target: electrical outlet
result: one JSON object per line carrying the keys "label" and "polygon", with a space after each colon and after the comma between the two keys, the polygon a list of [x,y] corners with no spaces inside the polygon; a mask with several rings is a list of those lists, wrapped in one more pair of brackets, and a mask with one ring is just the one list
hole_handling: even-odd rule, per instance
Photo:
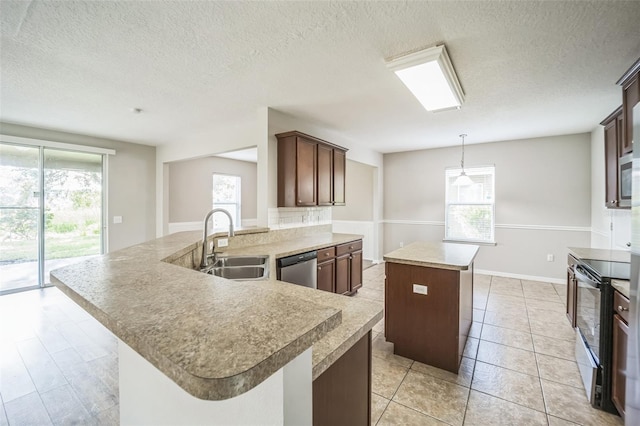
{"label": "electrical outlet", "polygon": [[413,285],[413,292],[417,294],[427,295],[428,293],[428,288],[426,285],[414,284]]}
{"label": "electrical outlet", "polygon": [[227,247],[228,245],[228,238],[221,238],[217,240],[218,242],[218,247]]}
{"label": "electrical outlet", "polygon": [[554,260],[554,255],[552,254],[547,254],[547,261],[549,262],[553,262]]}
{"label": "electrical outlet", "polygon": [[114,224],[118,224],[122,223],[123,219],[122,216],[113,216],[113,222]]}
{"label": "electrical outlet", "polygon": [[403,248],[404,247],[404,243],[401,241],[399,244],[400,248]]}

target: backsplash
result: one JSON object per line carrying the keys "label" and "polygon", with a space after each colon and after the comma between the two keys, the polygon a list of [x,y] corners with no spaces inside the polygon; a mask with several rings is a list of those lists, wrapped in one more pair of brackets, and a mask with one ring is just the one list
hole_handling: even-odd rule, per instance
{"label": "backsplash", "polygon": [[268,227],[271,229],[280,229],[295,228],[309,226],[325,225],[332,224],[331,207],[309,207],[307,208],[272,208],[268,209]]}

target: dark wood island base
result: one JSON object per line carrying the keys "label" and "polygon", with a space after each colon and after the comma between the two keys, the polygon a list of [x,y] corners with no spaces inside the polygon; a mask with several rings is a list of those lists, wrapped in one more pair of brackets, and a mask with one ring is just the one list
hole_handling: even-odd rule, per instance
{"label": "dark wood island base", "polygon": [[398,355],[455,373],[458,372],[464,349],[473,319],[473,260],[478,250],[477,246],[462,245],[442,243],[414,243],[409,246],[395,251],[385,256],[386,263],[385,268],[386,277],[385,288],[385,339],[394,344],[394,353]]}
{"label": "dark wood island base", "polygon": [[[385,318],[385,332],[386,340],[394,343],[394,353],[398,355],[446,370],[457,373],[472,322],[473,314],[472,302],[473,298],[473,266],[467,271],[449,270],[393,263],[386,263]],[[420,294],[413,291],[414,283],[428,287],[428,295]]]}

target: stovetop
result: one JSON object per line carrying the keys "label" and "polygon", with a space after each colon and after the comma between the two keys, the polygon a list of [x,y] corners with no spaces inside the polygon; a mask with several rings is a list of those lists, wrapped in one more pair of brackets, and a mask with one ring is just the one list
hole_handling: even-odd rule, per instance
{"label": "stovetop", "polygon": [[581,262],[587,266],[590,270],[601,278],[605,278],[625,280],[630,280],[630,263],[626,262],[616,262],[599,260],[585,259],[581,259]]}

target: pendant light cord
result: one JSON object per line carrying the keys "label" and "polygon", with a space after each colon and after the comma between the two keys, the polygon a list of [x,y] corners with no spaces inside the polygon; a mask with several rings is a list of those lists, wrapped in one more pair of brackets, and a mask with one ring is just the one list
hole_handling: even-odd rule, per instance
{"label": "pendant light cord", "polygon": [[462,135],[458,135],[462,138],[462,152],[461,165],[462,173],[464,173],[464,138],[468,135],[466,134],[460,134]]}

